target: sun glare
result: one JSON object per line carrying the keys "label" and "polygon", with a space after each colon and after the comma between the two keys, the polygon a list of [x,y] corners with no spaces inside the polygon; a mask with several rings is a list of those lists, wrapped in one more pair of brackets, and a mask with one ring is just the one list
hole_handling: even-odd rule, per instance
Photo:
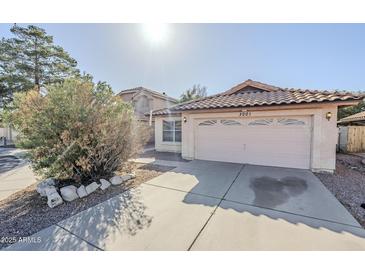
{"label": "sun glare", "polygon": [[146,39],[153,45],[161,45],[166,43],[168,39],[169,32],[169,28],[168,24],[158,23],[146,23],[148,24],[143,24],[143,33]]}

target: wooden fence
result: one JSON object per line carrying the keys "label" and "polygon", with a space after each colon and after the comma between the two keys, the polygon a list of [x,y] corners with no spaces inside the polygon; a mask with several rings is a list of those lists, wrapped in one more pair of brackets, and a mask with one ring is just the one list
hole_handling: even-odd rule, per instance
{"label": "wooden fence", "polygon": [[365,152],[365,126],[347,126],[349,127],[344,127],[340,128],[339,145],[341,150],[345,152],[349,152],[353,153],[358,152]]}

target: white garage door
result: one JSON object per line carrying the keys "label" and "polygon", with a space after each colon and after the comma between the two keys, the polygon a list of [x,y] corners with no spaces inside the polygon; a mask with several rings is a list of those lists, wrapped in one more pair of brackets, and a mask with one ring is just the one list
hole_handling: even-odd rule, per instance
{"label": "white garage door", "polygon": [[204,160],[221,161],[239,163],[246,163],[260,165],[286,167],[309,169],[310,165],[311,135],[311,120],[310,116],[304,116],[300,117],[280,117],[231,119],[227,118],[202,119],[196,120],[195,158]]}

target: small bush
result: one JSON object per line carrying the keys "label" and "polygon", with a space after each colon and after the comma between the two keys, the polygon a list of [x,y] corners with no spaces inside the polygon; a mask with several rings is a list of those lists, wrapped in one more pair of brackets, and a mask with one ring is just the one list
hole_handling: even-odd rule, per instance
{"label": "small bush", "polygon": [[134,117],[132,106],[122,101],[118,96],[114,96],[110,89],[105,88],[101,85],[95,85],[90,80],[71,79],[59,84],[48,86],[46,95],[42,96],[38,91],[34,90],[24,93],[16,94],[14,101],[15,110],[10,117],[11,121],[19,132],[19,146],[31,149],[30,154],[33,169],[38,173],[46,177],[53,177],[61,179],[67,179],[71,178],[77,181],[100,178],[109,176],[124,164],[129,158],[134,157],[148,139],[149,132],[146,126],[137,122]]}

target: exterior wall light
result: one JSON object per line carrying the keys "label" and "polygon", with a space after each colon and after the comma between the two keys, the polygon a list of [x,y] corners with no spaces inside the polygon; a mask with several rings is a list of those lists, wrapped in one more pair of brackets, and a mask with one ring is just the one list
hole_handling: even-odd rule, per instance
{"label": "exterior wall light", "polygon": [[326,118],[329,122],[330,118],[331,120],[332,114],[331,112],[327,112],[326,114]]}
{"label": "exterior wall light", "polygon": [[186,123],[187,122],[187,118],[185,117],[183,117],[183,122]]}

